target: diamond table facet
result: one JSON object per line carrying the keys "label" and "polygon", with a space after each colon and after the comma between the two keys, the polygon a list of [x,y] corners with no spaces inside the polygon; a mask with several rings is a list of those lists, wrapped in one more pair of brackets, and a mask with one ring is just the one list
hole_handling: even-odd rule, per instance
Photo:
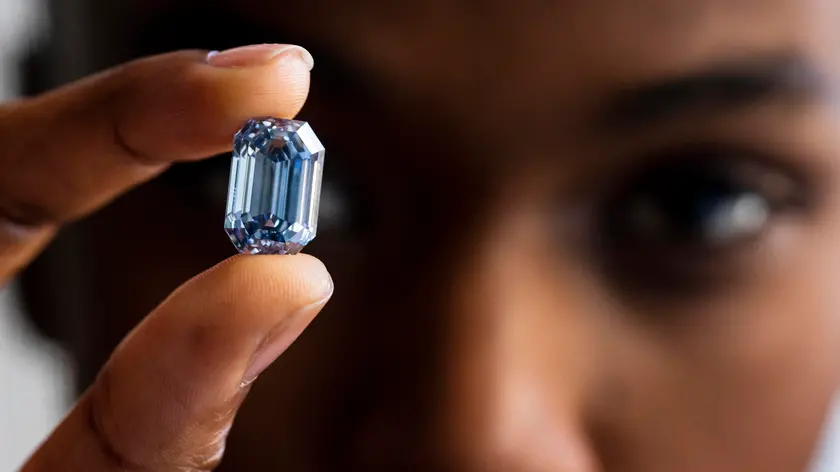
{"label": "diamond table facet", "polygon": [[260,254],[296,254],[316,237],[325,149],[307,122],[270,118],[260,118],[249,121],[235,137],[226,211],[225,230],[238,250],[243,253]]}

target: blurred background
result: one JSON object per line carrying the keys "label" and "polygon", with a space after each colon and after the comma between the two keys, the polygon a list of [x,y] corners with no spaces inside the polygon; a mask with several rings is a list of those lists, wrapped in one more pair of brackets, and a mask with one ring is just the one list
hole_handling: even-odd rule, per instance
{"label": "blurred background", "polygon": [[[214,159],[190,167],[176,166],[162,177],[119,199],[101,212],[64,230],[49,249],[11,286],[0,288],[0,472],[16,469],[55,425],[81,388],[89,384],[117,341],[176,286],[234,252],[221,230],[219,208],[223,208],[229,159]],[[279,34],[282,27],[254,24],[260,15],[236,16],[249,0],[0,0],[0,100],[35,94],[135,57],[183,48],[223,49],[236,45],[265,42],[297,42],[298,37]],[[427,295],[440,286],[434,264],[448,262],[442,254],[405,253],[404,247],[416,247],[425,227],[402,216],[442,197],[430,192],[422,182],[385,178],[349,168],[337,158],[324,179],[320,228],[326,230],[310,248],[331,267],[334,279],[344,281],[345,290],[330,305],[364,306],[365,296],[379,278],[357,276],[370,273],[368,265],[374,250],[386,262],[393,253],[415,271],[409,279],[417,284],[402,288],[381,305],[409,307],[396,327],[418,339],[438,328],[424,310],[438,301]],[[295,371],[296,355],[306,359],[306,349],[321,351],[323,359],[343,359],[348,364],[370,366],[359,386],[378,377],[388,380],[389,363],[368,362],[366,347],[347,334],[355,331],[349,317],[333,316],[328,324],[317,324],[278,368],[285,369],[274,384],[267,378],[241,417],[255,431],[272,429],[260,407],[269,403],[277,411],[285,405],[277,399],[288,375],[304,377],[305,389],[294,393],[320,406],[317,392],[341,391],[323,379],[344,382],[341,365],[315,364],[318,376]],[[300,42],[315,53],[319,69],[303,118],[315,116],[321,139],[337,145],[330,148],[333,155],[350,155],[341,143],[355,143],[355,131],[342,124],[356,119],[396,140],[409,141],[417,115],[392,111],[399,119],[379,123],[388,104],[356,106],[357,84],[351,80],[360,72],[308,42]],[[385,195],[394,181],[407,188],[404,202],[373,198],[364,179],[378,180]],[[300,407],[302,423],[317,425],[336,412]],[[389,283],[400,284],[402,267],[394,263],[375,272]],[[371,224],[373,210],[389,215],[395,231],[385,231]],[[259,448],[243,438],[233,449],[246,457],[259,457]],[[450,198],[451,212],[468,214],[472,203]],[[90,238],[141,222],[140,231],[121,231],[116,238]],[[824,457],[839,453],[840,437],[828,436]],[[158,214],[161,207],[170,215],[192,215],[188,225]],[[273,447],[295,449],[295,442],[278,440]],[[421,176],[408,163],[398,171]],[[839,462],[832,457],[824,463],[826,472]],[[194,234],[215,234],[214,238],[190,238]],[[370,200],[386,207],[371,210]],[[425,351],[417,348],[418,358],[425,361]],[[386,154],[389,148],[383,141],[380,152]],[[386,342],[378,349],[396,349]],[[362,394],[355,401],[366,407]],[[283,24],[283,32],[296,26]]]}
{"label": "blurred background", "polygon": [[[54,426],[72,400],[72,367],[69,359],[58,346],[46,340],[23,315],[16,285],[0,288],[0,470],[8,471],[20,466],[27,456]],[[47,42],[49,24],[46,3],[38,0],[0,0],[0,98],[4,102],[24,92],[23,67],[29,55]]]}

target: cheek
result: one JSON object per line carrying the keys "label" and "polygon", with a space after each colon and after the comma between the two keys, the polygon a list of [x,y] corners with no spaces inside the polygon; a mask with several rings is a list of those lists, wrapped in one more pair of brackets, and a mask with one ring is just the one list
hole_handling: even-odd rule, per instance
{"label": "cheek", "polygon": [[[760,470],[767,472],[801,470],[809,461],[840,377],[840,318],[836,313],[840,298],[840,247],[836,244],[840,223],[827,218],[778,237],[752,267],[752,273],[742,285],[701,301],[660,307],[652,319],[612,296],[586,266],[586,260],[555,238],[538,203],[546,200],[535,185],[531,190],[519,189],[498,210],[508,218],[484,232],[490,234],[476,251],[476,266],[462,272],[458,312],[460,323],[457,359],[472,359],[472,366],[482,362],[495,387],[481,390],[491,406],[483,417],[495,418],[496,444],[514,444],[529,431],[540,430],[543,438],[567,431],[565,444],[580,444],[581,457],[597,455],[608,469],[655,472],[677,470],[686,472]],[[515,405],[539,405],[539,416]],[[541,421],[525,421],[538,416]]]}
{"label": "cheek", "polygon": [[661,464],[661,470],[754,470],[773,471],[802,470],[810,459],[829,405],[840,378],[840,319],[837,315],[840,251],[835,242],[840,231],[835,222],[823,222],[804,229],[761,263],[743,286],[733,290],[729,296],[706,300],[702,306],[686,306],[682,313],[669,313],[669,320],[656,326],[633,324],[633,313],[621,314],[610,329],[609,362],[592,406],[597,440],[608,463],[630,464],[649,462]]}
{"label": "cheek", "polygon": [[[767,444],[797,444],[808,452],[840,379],[840,291],[836,288],[840,277],[840,247],[836,242],[840,236],[840,220],[832,215],[831,208],[840,208],[840,204],[835,197],[824,218],[791,239],[788,246],[780,245],[778,253],[762,272],[757,272],[749,290],[718,311],[724,315],[710,332],[708,342],[700,341],[694,351],[703,355],[702,344],[712,356],[707,360],[731,385],[731,395],[726,399],[734,413],[740,409],[743,418],[754,420],[752,424],[745,423],[741,429],[744,435],[758,437],[769,436]],[[767,421],[777,420],[780,428],[768,428]]]}

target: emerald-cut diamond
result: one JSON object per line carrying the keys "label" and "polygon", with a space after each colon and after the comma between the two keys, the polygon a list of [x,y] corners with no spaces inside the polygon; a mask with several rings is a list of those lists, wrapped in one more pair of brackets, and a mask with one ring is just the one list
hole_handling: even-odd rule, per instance
{"label": "emerald-cut diamond", "polygon": [[283,119],[262,118],[250,120],[235,137],[228,195],[225,228],[233,243],[240,252],[256,254],[295,254],[314,239],[316,235],[325,149],[307,122]]}

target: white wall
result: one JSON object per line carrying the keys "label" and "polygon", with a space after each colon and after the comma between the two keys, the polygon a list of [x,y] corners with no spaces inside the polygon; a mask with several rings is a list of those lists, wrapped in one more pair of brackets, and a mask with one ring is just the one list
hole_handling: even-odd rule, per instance
{"label": "white wall", "polygon": [[[60,350],[36,336],[24,323],[17,306],[14,287],[9,286],[0,288],[0,472],[16,470],[31,452],[57,423],[67,407],[70,396],[70,370]],[[4,101],[14,97],[18,88],[16,62],[27,44],[44,31],[45,17],[38,0],[0,0],[0,100]]]}
{"label": "white wall", "polygon": [[68,405],[71,378],[69,366],[60,350],[39,338],[24,325],[17,311],[13,288],[0,289],[0,471],[14,471],[50,431],[60,419]]}

